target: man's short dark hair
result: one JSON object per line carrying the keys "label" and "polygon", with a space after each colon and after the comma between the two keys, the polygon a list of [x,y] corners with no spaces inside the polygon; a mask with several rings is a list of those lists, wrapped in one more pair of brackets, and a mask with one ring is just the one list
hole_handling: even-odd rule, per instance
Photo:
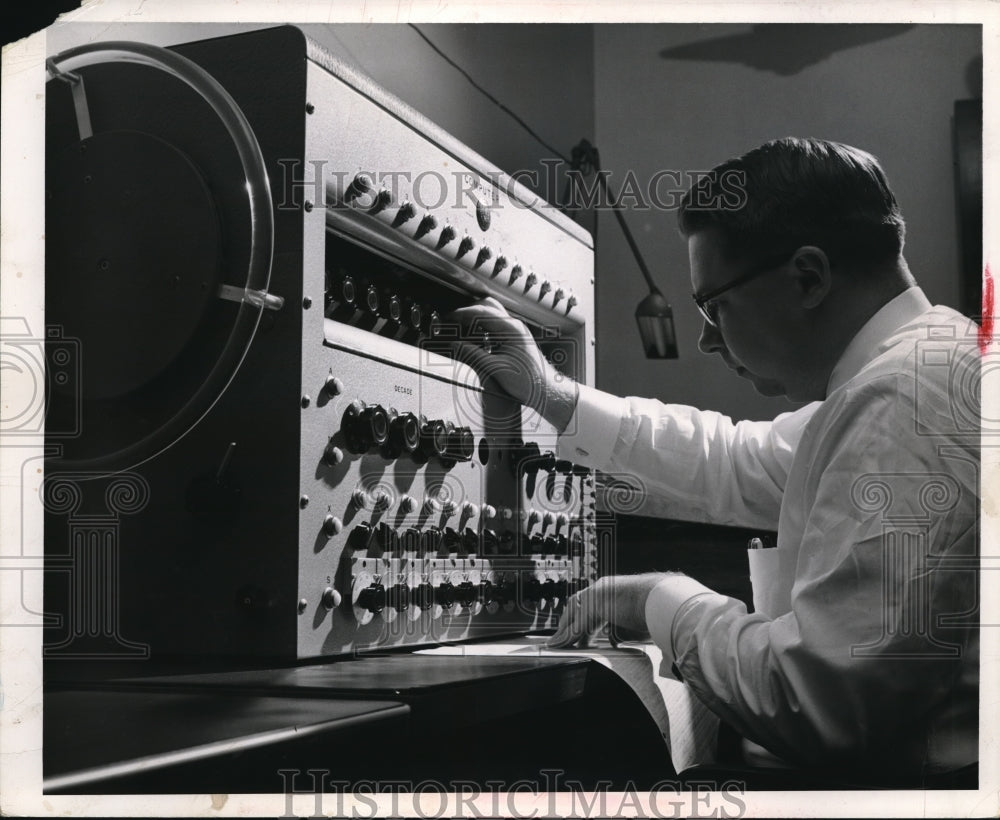
{"label": "man's short dark hair", "polygon": [[744,258],[759,260],[809,244],[822,248],[836,265],[839,261],[863,265],[895,260],[902,250],[906,228],[895,198],[876,158],[864,151],[839,143],[817,139],[785,138],[766,143],[740,157],[726,161],[695,182],[682,199],[677,221],[684,237],[709,229],[717,229],[725,244],[724,250],[731,259]]}

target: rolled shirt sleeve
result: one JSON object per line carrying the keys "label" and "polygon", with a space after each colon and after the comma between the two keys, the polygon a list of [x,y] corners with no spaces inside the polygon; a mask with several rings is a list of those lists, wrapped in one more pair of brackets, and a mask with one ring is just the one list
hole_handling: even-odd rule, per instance
{"label": "rolled shirt sleeve", "polygon": [[734,422],[723,414],[636,397],[621,398],[581,385],[576,409],[557,445],[557,457],[592,467],[637,488],[643,500],[638,514],[776,530],[783,494],[797,444],[819,402],[779,416],[773,422]]}

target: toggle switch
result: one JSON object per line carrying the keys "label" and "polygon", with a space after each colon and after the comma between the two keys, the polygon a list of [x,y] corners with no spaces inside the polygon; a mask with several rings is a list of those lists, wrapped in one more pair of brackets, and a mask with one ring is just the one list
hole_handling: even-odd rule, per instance
{"label": "toggle switch", "polygon": [[492,252],[489,247],[484,246],[480,250],[477,256],[474,267],[479,268],[492,257]]}
{"label": "toggle switch", "polygon": [[472,251],[475,245],[474,240],[470,237],[466,235],[462,239],[459,244],[458,249],[456,254],[456,258],[460,258],[466,254]]}
{"label": "toggle switch", "polygon": [[439,250],[455,239],[456,235],[455,229],[451,226],[446,224],[442,229],[436,246]]}
{"label": "toggle switch", "polygon": [[399,207],[392,223],[393,227],[398,227],[413,218],[416,212],[414,205],[408,201],[403,203]]}
{"label": "toggle switch", "polygon": [[348,204],[355,199],[372,191],[374,187],[374,183],[370,175],[366,173],[357,173],[344,192],[343,201]]}
{"label": "toggle switch", "polygon": [[415,238],[419,239],[437,227],[437,218],[430,214],[428,214],[422,218],[415,233]]}
{"label": "toggle switch", "polygon": [[368,210],[368,213],[374,215],[384,210],[392,204],[393,198],[391,192],[386,189],[381,189],[375,196],[374,202]]}

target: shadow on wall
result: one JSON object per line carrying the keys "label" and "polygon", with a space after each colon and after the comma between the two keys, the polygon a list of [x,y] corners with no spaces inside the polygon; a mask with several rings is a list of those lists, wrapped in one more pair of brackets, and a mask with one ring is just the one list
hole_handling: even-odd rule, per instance
{"label": "shadow on wall", "polygon": [[872,25],[830,24],[756,24],[750,32],[724,36],[664,49],[659,52],[660,58],[704,61],[731,62],[783,76],[791,76],[810,66],[821,62],[836,52],[897,36],[913,28],[913,25],[899,24]]}

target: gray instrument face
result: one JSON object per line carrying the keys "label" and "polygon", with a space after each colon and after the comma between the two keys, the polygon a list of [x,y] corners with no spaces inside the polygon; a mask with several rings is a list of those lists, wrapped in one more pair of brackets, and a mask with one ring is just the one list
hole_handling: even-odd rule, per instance
{"label": "gray instrument face", "polygon": [[[555,431],[447,355],[452,332],[442,320],[452,308],[491,294],[529,324],[548,358],[574,379],[593,383],[593,251],[587,234],[394,98],[319,49],[294,28],[285,27],[177,47],[223,85],[247,117],[265,160],[274,204],[274,255],[267,295],[241,304],[250,234],[245,183],[231,143],[202,100],[181,84],[144,67],[113,63],[83,70],[94,133],[83,152],[69,95],[54,93],[48,103],[49,236],[61,239],[46,268],[49,314],[82,351],[81,383],[50,394],[52,419],[79,415],[81,433],[47,463],[46,551],[68,571],[47,577],[46,607],[69,614],[47,640],[47,654],[244,655],[303,658],[523,632],[553,626],[567,594],[597,577],[594,479],[587,470],[554,459]],[[130,486],[136,503],[115,502],[113,527],[94,535],[94,516],[109,515],[113,487]],[[107,583],[98,593],[82,585],[108,568]],[[72,614],[83,602],[91,613],[82,621]],[[444,192],[429,199],[431,180]]]}

